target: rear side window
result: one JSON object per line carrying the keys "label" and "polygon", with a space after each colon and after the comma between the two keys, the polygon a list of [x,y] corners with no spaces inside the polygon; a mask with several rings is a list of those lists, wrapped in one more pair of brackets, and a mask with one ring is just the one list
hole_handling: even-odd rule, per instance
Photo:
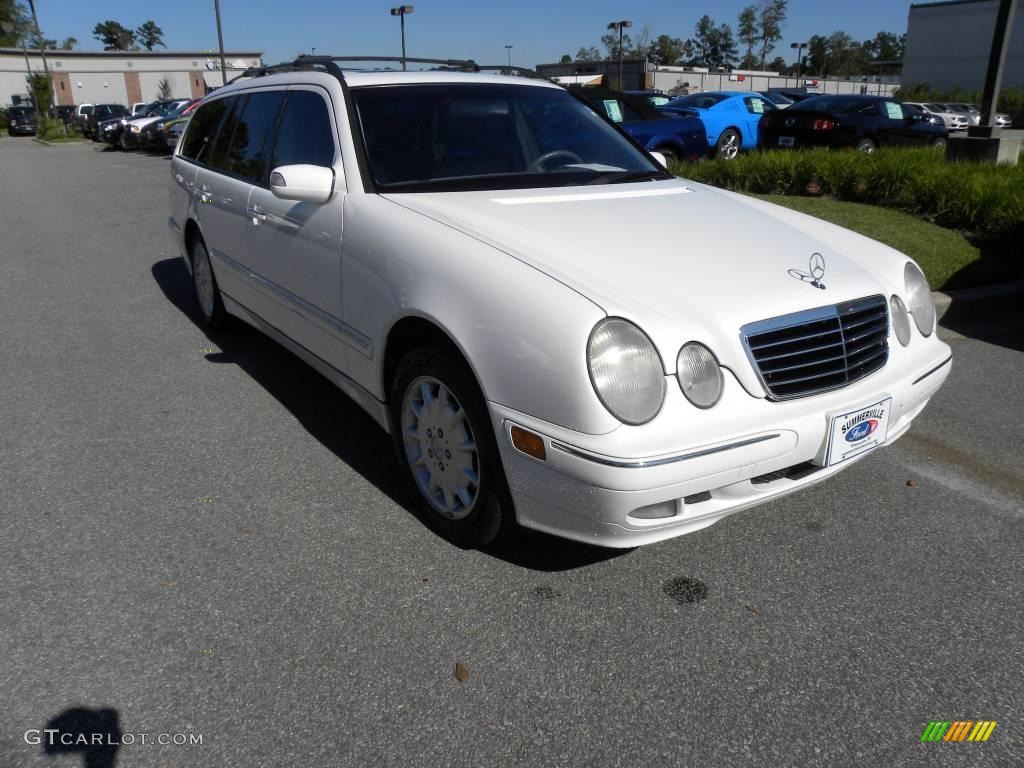
{"label": "rear side window", "polygon": [[205,164],[212,169],[222,171],[227,170],[228,153],[238,118],[248,98],[247,94],[233,99],[231,104],[228,108],[228,112],[221,125],[205,158]]}
{"label": "rear side window", "polygon": [[233,100],[221,98],[207,103],[198,108],[190,121],[187,132],[183,138],[180,152],[181,156],[198,162],[203,161],[207,146],[211,141],[224,115],[227,105]]}
{"label": "rear side window", "polygon": [[266,154],[269,149],[269,138],[273,133],[284,98],[284,91],[251,93],[245,104],[236,109],[239,115],[226,161],[226,168],[229,172],[258,183],[263,180]]}
{"label": "rear side window", "polygon": [[271,167],[299,164],[308,164],[333,168],[335,151],[334,141],[330,118],[324,98],[310,91],[293,91],[288,94],[273,150]]}

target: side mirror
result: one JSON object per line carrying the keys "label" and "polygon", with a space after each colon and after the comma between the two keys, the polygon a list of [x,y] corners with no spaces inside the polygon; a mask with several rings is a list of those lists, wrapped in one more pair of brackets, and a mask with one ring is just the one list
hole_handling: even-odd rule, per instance
{"label": "side mirror", "polygon": [[662,153],[655,151],[648,152],[660,165],[666,169],[668,168],[668,163],[666,157]]}
{"label": "side mirror", "polygon": [[324,203],[332,196],[335,176],[332,169],[314,165],[300,164],[275,167],[270,176],[270,188],[274,196],[283,199],[317,203]]}

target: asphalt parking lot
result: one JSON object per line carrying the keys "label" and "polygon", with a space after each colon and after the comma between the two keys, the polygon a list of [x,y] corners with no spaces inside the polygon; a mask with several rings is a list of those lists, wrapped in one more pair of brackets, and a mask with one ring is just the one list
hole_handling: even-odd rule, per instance
{"label": "asphalt parking lot", "polygon": [[[0,260],[0,435],[0,691],[0,766],[313,766],[384,765],[804,766],[1019,765],[1024,749],[1024,612],[1020,608],[1024,578],[1024,335],[1019,328],[969,330],[953,339],[954,367],[949,381],[907,436],[823,485],[725,520],[696,534],[629,552],[603,551],[527,532],[493,551],[460,551],[433,535],[405,509],[387,437],[318,375],[256,332],[238,325],[208,338],[193,321],[188,278],[166,240],[167,159],[99,150],[95,144],[52,147],[0,137],[2,256]],[[69,723],[85,732],[101,727],[136,736],[132,745],[52,748],[27,742],[24,732]],[[998,720],[987,743],[920,743],[931,720]],[[202,745],[141,744],[137,735],[201,734]]]}

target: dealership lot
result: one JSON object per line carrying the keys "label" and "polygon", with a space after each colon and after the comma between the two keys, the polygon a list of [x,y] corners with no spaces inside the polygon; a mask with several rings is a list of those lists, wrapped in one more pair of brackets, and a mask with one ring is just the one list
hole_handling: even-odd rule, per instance
{"label": "dealership lot", "polygon": [[[0,348],[4,362],[0,408],[0,505],[0,682],[5,690],[0,766],[80,765],[79,755],[54,758],[23,737],[74,707],[115,710],[122,733],[202,734],[202,745],[124,745],[116,765],[734,765],[957,765],[981,759],[1007,765],[1024,749],[1021,585],[1024,581],[1024,441],[1020,440],[1024,338],[1020,330],[959,329],[951,378],[907,436],[821,486],[733,517],[700,533],[626,553],[594,549],[530,533],[488,552],[460,551],[431,534],[406,509],[387,437],[318,375],[256,332],[237,325],[208,338],[193,322],[189,280],[166,237],[168,159],[101,150],[92,144],[47,147],[8,137],[0,139],[4,255],[0,263]],[[985,744],[919,743],[929,720],[985,720],[1000,723]],[[470,672],[464,683],[453,675],[457,661]]]}

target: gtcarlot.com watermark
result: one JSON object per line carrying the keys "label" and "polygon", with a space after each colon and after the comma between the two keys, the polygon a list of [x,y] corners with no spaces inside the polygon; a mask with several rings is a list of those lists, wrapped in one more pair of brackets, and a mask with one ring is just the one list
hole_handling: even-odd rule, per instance
{"label": "gtcarlot.com watermark", "polygon": [[58,729],[29,729],[24,734],[25,743],[32,745],[43,745],[53,747],[126,746],[138,744],[145,745],[178,746],[203,745],[203,735],[190,733],[104,733],[63,732]]}

